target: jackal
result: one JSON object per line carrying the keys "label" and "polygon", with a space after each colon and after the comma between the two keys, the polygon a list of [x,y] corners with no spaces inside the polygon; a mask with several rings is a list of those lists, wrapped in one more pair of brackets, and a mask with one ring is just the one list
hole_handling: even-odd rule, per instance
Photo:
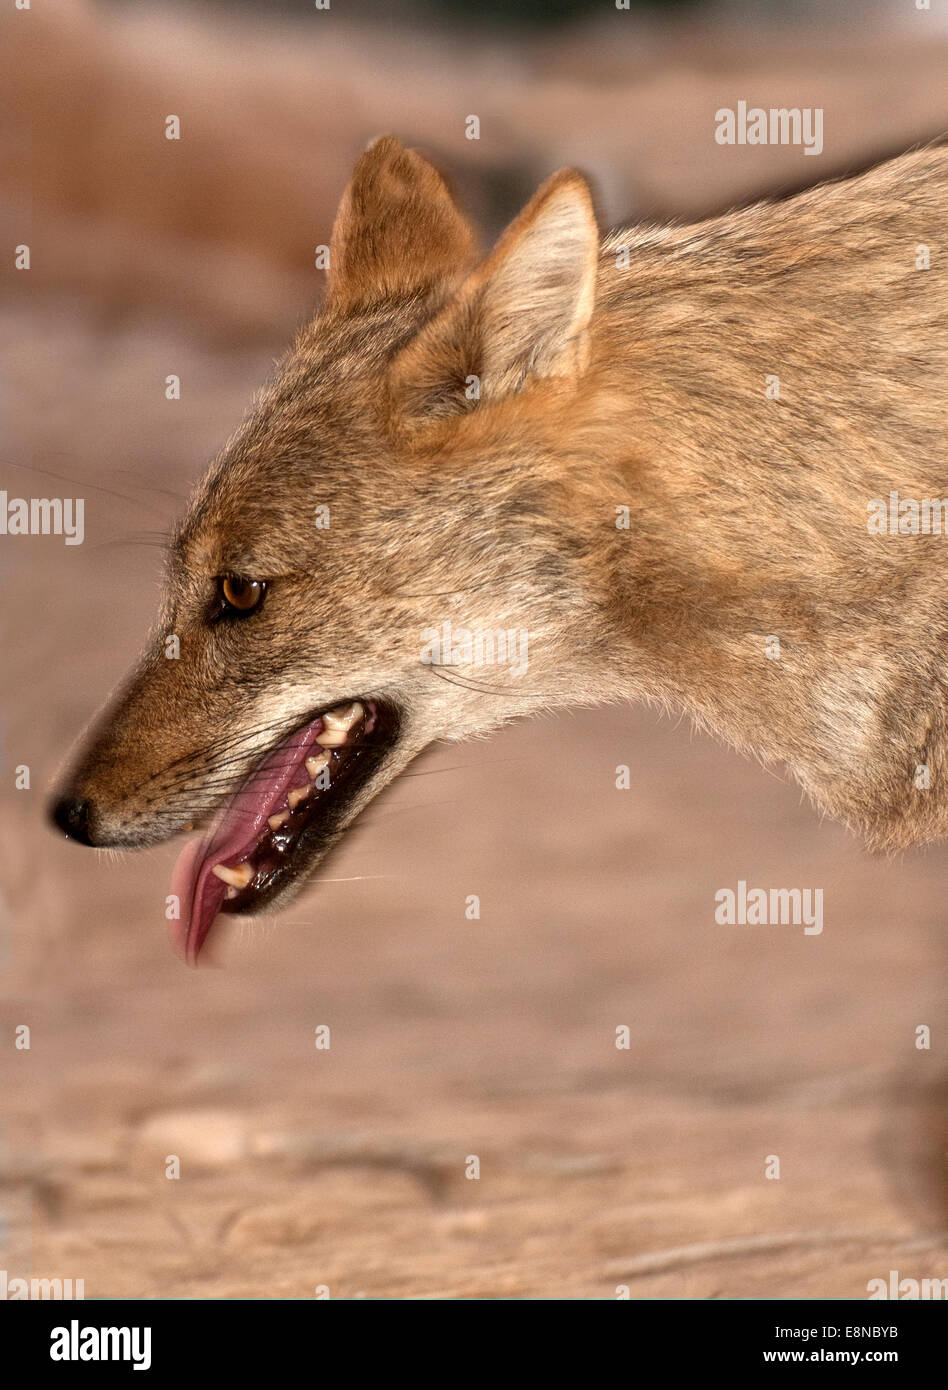
{"label": "jackal", "polygon": [[[388,136],[360,157],[333,227],[326,300],[198,488],[171,547],[166,597],[152,639],[128,684],[100,717],[51,808],[64,833],[92,846],[148,846],[200,825],[173,874],[181,911],[170,932],[180,956],[194,963],[218,912],[254,913],[295,893],[366,804],[433,740],[459,740],[538,709],[643,698],[682,712],[761,760],[784,764],[818,805],[884,848],[932,839],[948,826],[948,568],[942,536],[867,526],[880,497],[931,498],[945,488],[948,403],[948,150],[918,150],[863,175],[688,226],[646,226],[600,235],[589,185],[569,169],[546,182],[486,258],[438,172]],[[426,654],[425,633],[529,633],[529,662],[515,670]]]}

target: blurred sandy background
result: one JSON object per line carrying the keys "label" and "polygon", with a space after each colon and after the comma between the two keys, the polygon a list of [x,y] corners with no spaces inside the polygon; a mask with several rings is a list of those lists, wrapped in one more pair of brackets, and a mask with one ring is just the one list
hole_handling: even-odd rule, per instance
{"label": "blurred sandy background", "polygon": [[[875,861],[775,777],[646,710],[612,709],[527,724],[475,745],[435,750],[375,805],[305,896],[269,925],[219,927],[223,970],[185,971],[166,946],[162,909],[176,845],[137,856],[96,855],[55,838],[42,821],[45,788],[81,727],[134,657],[153,615],[163,531],[322,288],[312,249],[325,241],[351,162],[369,137],[390,129],[437,157],[491,235],[555,166],[575,161],[597,179],[604,219],[690,217],[857,167],[948,130],[948,5],[872,5],[579,7],[501,26],[489,8],[364,5],[202,6],[200,13],[48,0],[28,13],[5,7],[0,55],[0,211],[4,229],[0,485],[14,495],[86,498],[86,544],[67,549],[57,537],[1,539],[2,650],[0,1263],[12,1274],[85,1278],[87,1296],[308,1297],[322,1284],[336,1297],[612,1297],[623,1283],[634,1297],[863,1297],[870,1277],[947,1275],[946,849]],[[824,107],[825,152],[715,145],[713,111],[737,103]],[[824,888],[825,931],[714,925],[714,892],[737,883]],[[11,246],[30,243],[33,269],[13,272]],[[631,765],[632,790],[614,790],[616,764]],[[316,1025],[331,1025],[331,1051],[313,1048]],[[182,141],[163,139],[168,113],[181,117]],[[26,763],[33,789],[15,792],[13,768]],[[182,400],[164,400],[167,374],[181,376]],[[31,1050],[14,1050],[14,1027],[31,1026]],[[181,1180],[164,1179],[167,1153],[182,1157]],[[481,117],[481,141],[464,139],[467,115]],[[931,1051],[914,1048],[920,1024],[932,1028]],[[463,914],[470,893],[481,896],[480,922]],[[763,1177],[770,1154],[781,1158],[780,1181]],[[480,1157],[480,1180],[464,1177],[468,1155]],[[615,1049],[617,1026],[630,1028],[630,1049]]]}

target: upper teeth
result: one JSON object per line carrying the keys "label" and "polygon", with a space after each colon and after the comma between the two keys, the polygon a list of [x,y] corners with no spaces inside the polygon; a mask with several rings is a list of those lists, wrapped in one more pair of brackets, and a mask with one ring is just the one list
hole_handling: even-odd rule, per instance
{"label": "upper teeth", "polygon": [[323,725],[332,728],[338,728],[348,731],[364,713],[363,707],[360,702],[356,701],[342,707],[329,711],[323,715]]}
{"label": "upper teeth", "polygon": [[347,733],[364,714],[364,709],[360,702],[356,701],[326,713],[322,717],[323,728],[316,737],[316,742],[325,748],[335,748],[344,745],[347,740]]}
{"label": "upper teeth", "polygon": [[231,868],[220,863],[212,866],[212,872],[225,883],[238,889],[246,888],[254,876],[254,870],[249,863],[245,862]]}
{"label": "upper teeth", "polygon": [[312,780],[316,780],[319,774],[329,763],[329,757],[328,753],[322,753],[318,756],[310,756],[305,761],[306,770],[309,776]]}

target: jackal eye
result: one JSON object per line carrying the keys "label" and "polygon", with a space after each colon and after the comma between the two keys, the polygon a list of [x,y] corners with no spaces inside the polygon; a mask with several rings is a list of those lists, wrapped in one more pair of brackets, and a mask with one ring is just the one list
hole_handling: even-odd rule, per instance
{"label": "jackal eye", "polygon": [[216,617],[245,617],[258,609],[263,600],[267,587],[265,581],[253,580],[235,576],[223,576],[217,580],[218,601]]}

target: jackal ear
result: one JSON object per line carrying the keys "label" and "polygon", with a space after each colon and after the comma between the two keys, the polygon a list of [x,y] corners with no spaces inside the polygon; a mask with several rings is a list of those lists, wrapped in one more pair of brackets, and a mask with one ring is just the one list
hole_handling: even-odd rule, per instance
{"label": "jackal ear", "polygon": [[579,376],[586,362],[589,324],[594,307],[600,233],[588,183],[577,171],[565,169],[550,177],[507,230],[489,257],[467,280],[456,295],[400,354],[394,365],[391,380],[396,406],[408,417],[435,417],[461,413],[472,408],[476,401],[519,390],[529,378]]}
{"label": "jackal ear", "polygon": [[405,147],[393,136],[382,137],[371,144],[359,159],[337,212],[330,243],[327,305],[346,311],[393,296],[458,285],[477,259],[476,239],[472,228],[457,207],[442,177],[428,161]]}

